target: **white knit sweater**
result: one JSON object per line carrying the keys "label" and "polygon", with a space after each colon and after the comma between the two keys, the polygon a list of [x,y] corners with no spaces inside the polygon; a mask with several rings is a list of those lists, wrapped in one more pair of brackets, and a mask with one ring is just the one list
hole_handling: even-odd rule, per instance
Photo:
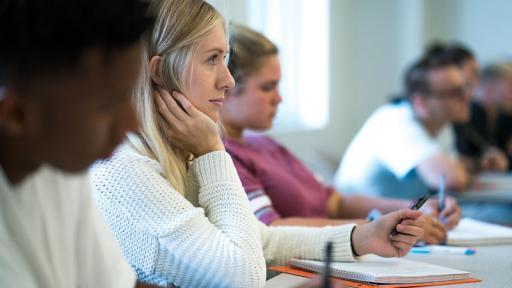
{"label": "white knit sweater", "polygon": [[249,203],[229,154],[222,152],[212,152],[195,159],[189,169],[188,181],[192,181],[196,191],[187,192],[185,197],[175,190],[162,175],[160,165],[154,160],[141,155],[127,145],[122,145],[110,160],[97,163],[92,169],[92,178],[94,197],[122,248],[126,258],[136,271],[140,279],[161,285],[173,285],[181,287],[263,287],[266,279],[266,265],[284,264],[289,258],[321,259],[324,245],[328,241],[335,241],[333,259],[339,261],[354,261],[350,244],[350,235],[354,225],[321,228],[267,227],[257,220],[249,208]]}

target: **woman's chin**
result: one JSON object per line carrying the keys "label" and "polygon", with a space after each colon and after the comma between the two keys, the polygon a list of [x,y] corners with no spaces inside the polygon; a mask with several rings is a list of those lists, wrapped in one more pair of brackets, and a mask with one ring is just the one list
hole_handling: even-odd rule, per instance
{"label": "woman's chin", "polygon": [[272,123],[260,123],[259,125],[255,125],[252,127],[250,127],[250,129],[258,131],[263,132],[272,128],[273,127]]}
{"label": "woman's chin", "polygon": [[220,114],[217,110],[216,112],[212,112],[207,114],[207,115],[210,119],[216,123],[219,123],[220,121]]}

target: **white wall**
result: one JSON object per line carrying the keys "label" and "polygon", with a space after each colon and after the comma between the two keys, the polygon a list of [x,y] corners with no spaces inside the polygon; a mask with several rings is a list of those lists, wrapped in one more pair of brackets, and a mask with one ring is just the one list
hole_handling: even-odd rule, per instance
{"label": "white wall", "polygon": [[335,168],[342,154],[357,131],[371,112],[387,101],[392,94],[399,92],[403,66],[415,58],[421,49],[423,36],[423,1],[417,0],[356,1],[352,0],[331,1],[331,42],[331,103],[330,110],[331,118],[328,126],[323,130],[299,133],[273,135],[285,144],[315,169],[325,168],[313,160],[320,156],[331,169]]}
{"label": "white wall", "polygon": [[511,15],[512,9],[512,1],[502,0],[461,0],[453,1],[459,9],[456,11],[457,15],[454,34],[450,35],[458,38],[462,40],[474,49],[479,58],[484,62],[507,55],[508,57],[512,56],[512,35],[511,31],[512,23],[512,19]]}
{"label": "white wall", "polygon": [[[331,0],[331,78],[330,121],[328,126],[323,130],[275,134],[274,137],[283,143],[315,169],[324,167],[312,160],[320,158],[335,166],[355,134],[372,111],[387,101],[390,95],[400,91],[402,75],[405,66],[420,54],[425,44],[435,39],[442,40],[457,40],[469,45],[484,62],[506,54],[511,55],[512,39],[512,18],[510,14],[512,10],[512,1],[500,0]],[[211,0],[226,2],[233,19],[244,22],[250,12],[246,10],[245,0]]]}

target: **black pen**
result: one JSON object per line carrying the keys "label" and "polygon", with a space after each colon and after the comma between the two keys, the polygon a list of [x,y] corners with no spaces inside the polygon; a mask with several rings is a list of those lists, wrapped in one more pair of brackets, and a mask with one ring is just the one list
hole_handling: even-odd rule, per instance
{"label": "black pen", "polygon": [[323,284],[322,288],[330,288],[330,283],[329,279],[330,273],[330,268],[332,253],[332,242],[328,241],[326,245],[325,250],[324,261],[325,259],[325,265],[322,277]]}
{"label": "black pen", "polygon": [[[415,201],[412,204],[409,208],[413,210],[417,210],[421,208],[422,207],[424,203],[426,203],[429,198],[429,196],[428,194],[421,197],[419,198]],[[396,229],[396,225],[391,234],[393,236],[394,236],[399,233],[398,232]]]}

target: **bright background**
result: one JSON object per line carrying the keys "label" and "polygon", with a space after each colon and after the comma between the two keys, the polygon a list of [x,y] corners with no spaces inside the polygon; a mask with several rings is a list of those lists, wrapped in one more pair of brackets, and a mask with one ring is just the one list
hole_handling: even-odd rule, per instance
{"label": "bright background", "polygon": [[[349,143],[370,113],[389,99],[390,95],[400,92],[403,69],[422,53],[422,49],[433,40],[458,41],[469,46],[483,63],[502,57],[512,55],[512,1],[502,0],[211,0],[229,19],[244,23],[264,33],[279,44],[286,83],[281,84],[281,91],[285,97],[272,136],[284,144],[312,168],[328,178],[336,167]],[[310,79],[297,83],[297,79]],[[298,59],[295,66],[291,59]],[[295,91],[308,91],[301,94]]]}

